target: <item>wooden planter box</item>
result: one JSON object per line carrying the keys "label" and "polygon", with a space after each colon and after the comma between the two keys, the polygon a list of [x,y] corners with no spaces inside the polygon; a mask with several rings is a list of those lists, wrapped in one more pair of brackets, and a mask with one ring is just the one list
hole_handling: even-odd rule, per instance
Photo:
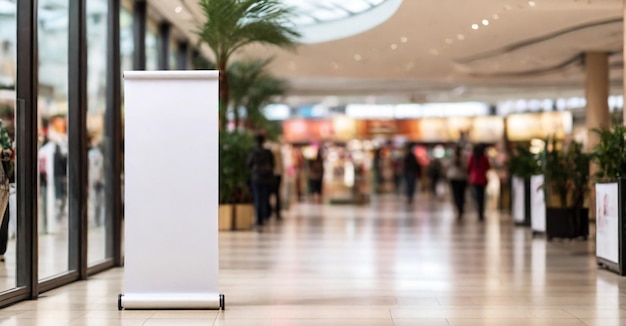
{"label": "wooden planter box", "polygon": [[234,225],[233,230],[252,230],[255,224],[255,215],[254,206],[251,204],[236,204],[235,207]]}
{"label": "wooden planter box", "polygon": [[581,237],[586,240],[588,238],[589,230],[589,210],[586,208],[581,209],[571,208],[562,208],[548,207],[546,211],[546,236],[549,241],[555,238],[566,238],[571,239]]}
{"label": "wooden planter box", "polygon": [[234,206],[230,204],[220,204],[218,210],[218,229],[221,231],[228,231],[233,229],[233,220]]}

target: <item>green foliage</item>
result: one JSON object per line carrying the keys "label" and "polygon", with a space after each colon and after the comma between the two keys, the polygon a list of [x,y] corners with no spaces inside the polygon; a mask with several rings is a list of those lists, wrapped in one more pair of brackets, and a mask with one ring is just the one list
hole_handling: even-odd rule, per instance
{"label": "green foliage", "polygon": [[14,110],[13,106],[8,104],[0,103],[0,117],[5,118],[5,117],[12,118],[14,115]]}
{"label": "green foliage", "polygon": [[238,127],[239,123],[239,109],[243,109],[247,118],[247,126],[252,129],[263,129],[271,137],[281,132],[272,122],[268,121],[262,113],[261,109],[275,98],[286,94],[288,87],[287,81],[273,76],[267,71],[267,67],[271,61],[270,59],[251,59],[253,60],[239,61],[235,62],[229,67],[228,72],[231,88],[231,98],[235,114],[235,122]]}
{"label": "green foliage", "polygon": [[547,141],[545,150],[542,154],[543,164],[543,172],[545,176],[546,187],[545,187],[548,200],[553,196],[557,196],[560,207],[572,207],[582,208],[585,196],[588,191],[589,181],[589,167],[591,159],[591,155],[583,152],[582,144],[573,141],[567,148],[559,148],[557,140],[553,138]]}
{"label": "green foliage", "polygon": [[625,148],[626,126],[619,124],[615,124],[611,129],[593,129],[592,132],[598,134],[600,139],[593,151],[592,156],[592,161],[598,164],[599,169],[595,176],[599,181],[612,180],[626,176],[626,152]]}
{"label": "green foliage", "polygon": [[582,208],[584,203],[585,196],[589,190],[590,172],[590,163],[592,158],[592,154],[584,153],[582,144],[575,142],[570,145],[567,155],[570,167],[570,180],[572,200],[573,207]]}
{"label": "green foliage", "polygon": [[230,94],[227,70],[230,58],[234,52],[245,46],[253,44],[271,45],[291,49],[296,47],[300,35],[292,26],[289,21],[293,14],[293,9],[285,6],[281,0],[199,0],[205,17],[205,21],[196,32],[199,36],[201,41],[207,44],[215,55],[217,69],[222,73],[220,77],[220,121],[222,129],[226,122],[226,112],[228,107]]}
{"label": "green foliage", "polygon": [[254,145],[254,141],[251,135],[247,133],[229,132],[221,132],[219,136],[219,153],[220,157],[219,162],[219,170],[220,174],[219,183],[219,197],[220,203],[236,204],[237,203],[246,203],[251,201],[251,197],[248,185],[248,181],[250,176],[250,171],[246,165],[247,156]]}
{"label": "green foliage", "polygon": [[518,144],[515,149],[515,155],[512,156],[508,162],[508,167],[511,175],[518,176],[524,178],[528,178],[534,175],[541,173],[541,164],[539,156],[531,152],[529,148],[528,144]]}

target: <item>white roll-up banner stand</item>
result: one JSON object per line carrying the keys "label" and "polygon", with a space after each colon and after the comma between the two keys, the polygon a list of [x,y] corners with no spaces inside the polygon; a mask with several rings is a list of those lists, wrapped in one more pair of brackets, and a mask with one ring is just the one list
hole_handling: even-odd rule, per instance
{"label": "white roll-up banner stand", "polygon": [[535,233],[544,233],[546,230],[546,210],[545,191],[543,188],[544,182],[545,180],[544,175],[536,175],[531,177],[530,185],[531,189],[530,193],[531,203],[531,230]]}
{"label": "white roll-up banner stand", "polygon": [[218,290],[218,125],[218,71],[132,71],[124,73],[125,157],[124,169],[125,191],[125,260],[123,292],[118,299],[118,309],[224,309],[224,298]]}

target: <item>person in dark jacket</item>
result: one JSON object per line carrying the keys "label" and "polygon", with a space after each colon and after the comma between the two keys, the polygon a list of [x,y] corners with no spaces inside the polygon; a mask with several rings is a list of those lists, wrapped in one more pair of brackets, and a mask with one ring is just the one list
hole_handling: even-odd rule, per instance
{"label": "person in dark jacket", "polygon": [[406,152],[403,161],[403,172],[405,181],[407,202],[408,204],[412,204],[415,191],[416,187],[417,180],[421,175],[421,168],[413,151],[413,145],[409,143],[406,147]]}
{"label": "person in dark jacket", "polygon": [[256,223],[257,227],[261,227],[269,216],[269,209],[268,204],[270,192],[275,179],[274,172],[274,154],[269,150],[264,148],[265,136],[259,133],[255,138],[257,145],[249,154],[247,160],[247,165],[251,170],[251,183],[256,214]]}

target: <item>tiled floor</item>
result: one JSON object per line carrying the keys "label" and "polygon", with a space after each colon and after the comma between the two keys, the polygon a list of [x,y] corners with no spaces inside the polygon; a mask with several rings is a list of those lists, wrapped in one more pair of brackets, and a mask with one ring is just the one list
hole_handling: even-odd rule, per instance
{"label": "tiled floor", "polygon": [[117,294],[122,291],[122,269],[101,273],[88,281],[76,283],[44,294],[40,300],[22,303],[0,310],[0,325],[306,325],[620,325],[626,325],[626,292],[622,292],[626,279],[596,268],[593,241],[557,241],[548,243],[542,237],[532,238],[529,229],[512,226],[508,216],[490,212],[487,222],[479,223],[474,215],[468,215],[461,223],[455,220],[448,204],[422,197],[414,209],[407,209],[400,201],[387,197],[365,206],[322,206],[301,204],[293,207],[281,223],[273,222],[263,233],[243,232],[220,233],[220,291],[226,295],[227,311],[117,311]]}

